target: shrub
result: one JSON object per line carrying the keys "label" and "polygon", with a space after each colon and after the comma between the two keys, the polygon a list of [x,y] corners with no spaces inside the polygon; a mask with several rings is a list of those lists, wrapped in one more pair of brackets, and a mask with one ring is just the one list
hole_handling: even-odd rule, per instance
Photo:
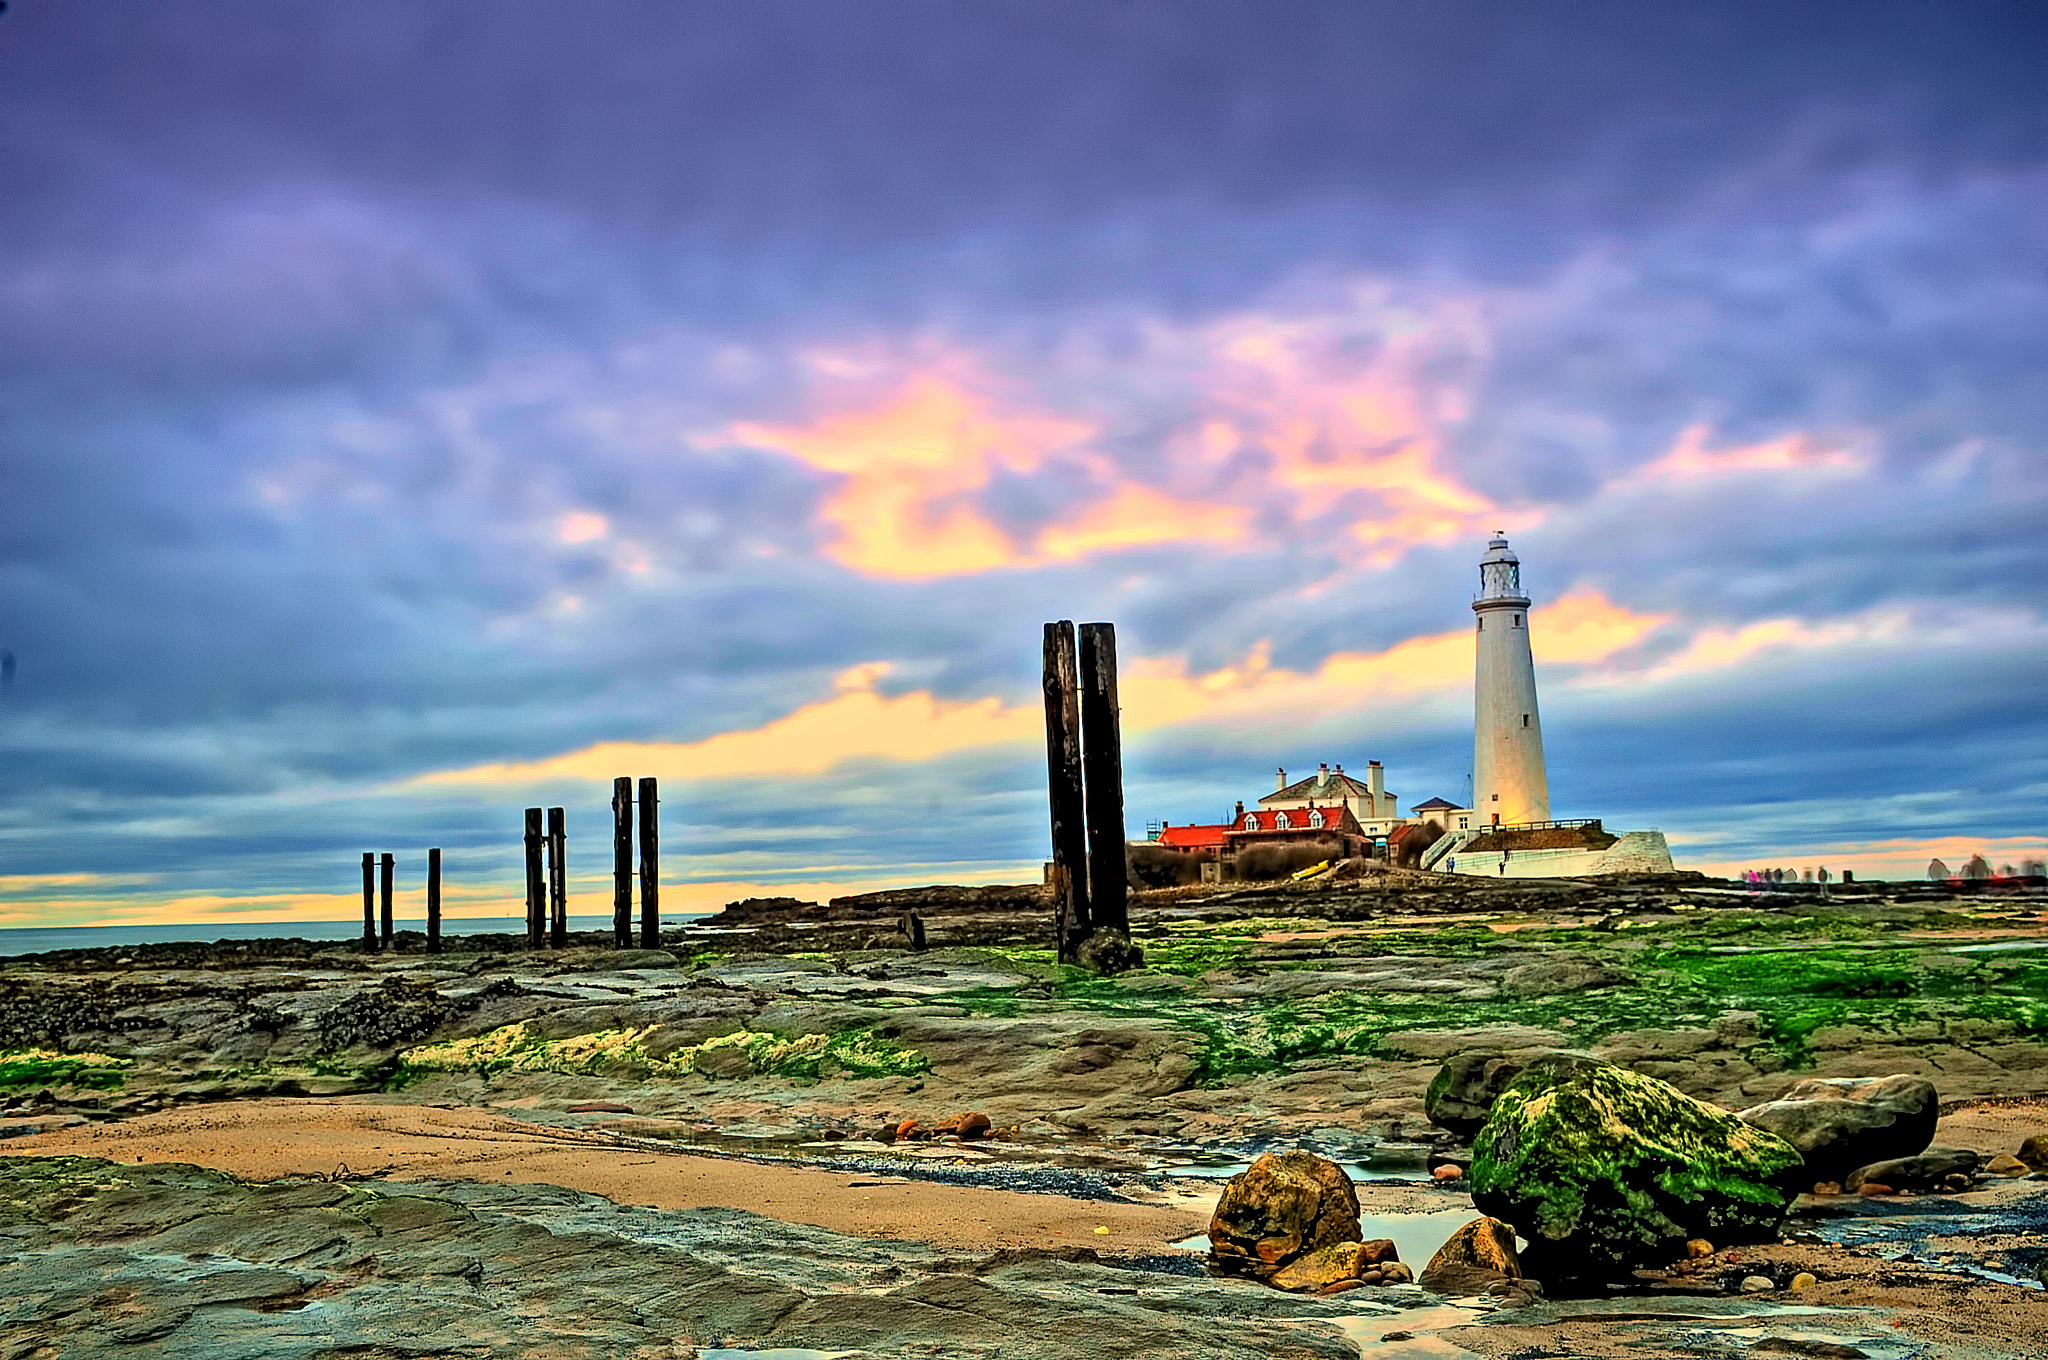
{"label": "shrub", "polygon": [[1255,844],[1240,851],[1235,860],[1237,877],[1250,881],[1262,881],[1283,878],[1323,861],[1342,858],[1343,848],[1339,842],[1328,840],[1314,840],[1305,842]]}
{"label": "shrub", "polygon": [[1214,851],[1204,850],[1182,852],[1162,845],[1147,843],[1130,846],[1129,857],[1131,877],[1137,886],[1149,889],[1189,885],[1200,882],[1201,864],[1215,860]]}

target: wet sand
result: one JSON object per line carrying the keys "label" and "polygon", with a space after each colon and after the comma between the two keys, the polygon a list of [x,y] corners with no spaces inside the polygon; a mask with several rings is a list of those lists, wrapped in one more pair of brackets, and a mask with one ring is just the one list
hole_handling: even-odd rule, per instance
{"label": "wet sand", "polygon": [[672,1209],[729,1207],[848,1234],[920,1240],[948,1249],[983,1250],[1019,1246],[1082,1245],[1113,1253],[1151,1253],[1207,1228],[1206,1216],[1175,1208],[1082,1201],[1015,1191],[962,1187],[619,1146],[598,1137],[511,1120],[483,1110],[320,1099],[266,1099],[204,1105],[8,1140],[0,1153],[35,1156],[82,1155],[124,1162],[187,1162],[255,1180],[310,1176],[548,1184],[599,1194],[621,1203]]}

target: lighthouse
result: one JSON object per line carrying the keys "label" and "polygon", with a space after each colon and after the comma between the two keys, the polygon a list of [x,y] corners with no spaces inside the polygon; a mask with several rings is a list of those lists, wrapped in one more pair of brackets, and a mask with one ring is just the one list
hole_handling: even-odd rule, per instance
{"label": "lighthouse", "polygon": [[1549,801],[1528,620],[1530,601],[1522,586],[1519,561],[1503,533],[1496,533],[1480,563],[1481,589],[1471,604],[1476,616],[1475,731],[1473,778],[1474,811],[1479,825],[1503,825],[1550,820]]}

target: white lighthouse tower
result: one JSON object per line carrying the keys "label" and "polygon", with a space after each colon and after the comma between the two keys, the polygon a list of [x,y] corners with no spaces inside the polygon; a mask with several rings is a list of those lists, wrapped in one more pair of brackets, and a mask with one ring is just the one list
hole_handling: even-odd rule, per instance
{"label": "white lighthouse tower", "polygon": [[1550,820],[1548,791],[1528,623],[1529,600],[1522,587],[1519,564],[1503,533],[1496,534],[1480,564],[1481,589],[1471,605],[1476,614],[1475,733],[1473,780],[1474,809],[1478,825],[1501,825]]}

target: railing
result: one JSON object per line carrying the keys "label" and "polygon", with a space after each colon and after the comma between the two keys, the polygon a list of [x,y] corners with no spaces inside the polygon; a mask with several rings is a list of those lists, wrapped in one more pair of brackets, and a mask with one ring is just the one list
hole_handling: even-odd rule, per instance
{"label": "railing", "polygon": [[1604,831],[1601,818],[1586,819],[1568,819],[1487,825],[1473,829],[1484,832],[1561,829],[1589,829]]}

